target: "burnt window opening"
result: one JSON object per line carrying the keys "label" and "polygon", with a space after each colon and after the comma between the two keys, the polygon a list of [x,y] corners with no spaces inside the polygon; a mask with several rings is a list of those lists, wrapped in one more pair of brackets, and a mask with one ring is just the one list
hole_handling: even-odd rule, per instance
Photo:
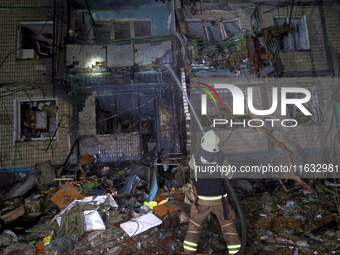
{"label": "burnt window opening", "polygon": [[[222,119],[230,121],[232,119],[234,123],[237,122],[243,122],[244,120],[249,121],[251,118],[245,114],[250,112],[248,107],[247,100],[247,90],[242,88],[241,89],[244,95],[244,102],[245,116],[239,116],[233,115],[232,111],[233,103],[233,97],[232,93],[228,90],[222,90],[218,89],[217,92],[219,95],[223,104],[222,108],[219,101],[214,94],[214,97],[216,101],[216,105],[212,98],[209,96],[207,96],[207,114],[205,115],[199,114],[201,123],[204,129],[212,126],[214,119]],[[193,105],[196,113],[201,113],[201,92],[196,94],[192,94],[193,101]],[[243,125],[233,125],[232,128],[229,122],[227,125],[221,125],[218,127],[229,129],[243,127]]]}
{"label": "burnt window opening", "polygon": [[[57,105],[56,100],[34,100],[30,101],[20,100],[15,101],[17,105],[16,120],[15,141],[20,141],[43,140],[52,139],[54,134],[57,129],[57,109],[58,109]],[[53,138],[56,139],[56,134]]]}
{"label": "burnt window opening", "polygon": [[[281,50],[287,51],[308,50],[310,49],[310,45],[307,26],[306,16],[304,16],[300,18],[291,18],[290,23],[290,32],[281,39],[279,46]],[[274,17],[274,25],[280,25],[289,24],[289,18],[287,17]]]}
{"label": "burnt window opening", "polygon": [[151,36],[151,21],[141,21],[139,22],[133,22],[134,26],[134,37],[138,37]]}
{"label": "burnt window opening", "polygon": [[[321,110],[321,104],[319,94],[320,96],[320,91],[317,87],[314,87],[310,88],[305,88],[308,89],[311,93],[311,98],[308,102],[303,104],[303,106],[313,115],[305,115],[300,109],[299,110],[295,104],[287,104],[286,107],[286,118],[289,119],[293,119],[297,121],[298,123],[311,124],[320,123],[322,122],[324,117]],[[305,98],[306,96],[305,94],[301,93],[287,93],[287,98],[290,99],[294,99]],[[291,124],[294,125],[293,121]]]}
{"label": "burnt window opening", "polygon": [[140,113],[141,125],[140,124],[141,141],[141,145],[142,157],[147,158],[151,158],[155,155],[157,151],[156,134],[156,121],[155,123],[156,118],[155,97],[153,96],[139,96]]}
{"label": "burnt window opening", "polygon": [[42,22],[23,22],[18,24],[17,33],[17,49],[16,58],[19,59],[49,58],[51,58],[53,54],[53,21],[44,21]]}
{"label": "burnt window opening", "polygon": [[125,22],[122,22],[118,21],[113,23],[113,27],[114,39],[119,39],[117,40],[124,39],[129,39],[132,37],[131,34],[130,23],[129,21]]}
{"label": "burnt window opening", "polygon": [[231,37],[240,31],[241,26],[240,25],[240,21],[237,19],[233,19],[231,20],[223,20],[218,22],[214,21],[190,21],[186,22],[186,35],[194,39],[198,39],[198,37],[205,40],[214,41],[222,41]]}
{"label": "burnt window opening", "polygon": [[97,23],[97,21],[93,27],[93,29],[94,41],[98,43],[110,43],[110,38],[111,34],[110,31],[110,25],[107,23]]}
{"label": "burnt window opening", "polygon": [[143,157],[152,157],[156,152],[156,121],[155,96],[145,95],[130,94],[128,95],[101,96],[96,98],[96,131],[97,135],[130,133],[139,132],[141,139],[141,151]]}
{"label": "burnt window opening", "polygon": [[96,128],[96,133],[100,135],[103,134],[113,134],[128,133],[139,132],[139,122],[138,118],[139,116],[137,108],[136,110],[138,104],[136,96],[132,95],[122,95],[118,96],[104,96],[96,98],[96,119],[97,123]]}

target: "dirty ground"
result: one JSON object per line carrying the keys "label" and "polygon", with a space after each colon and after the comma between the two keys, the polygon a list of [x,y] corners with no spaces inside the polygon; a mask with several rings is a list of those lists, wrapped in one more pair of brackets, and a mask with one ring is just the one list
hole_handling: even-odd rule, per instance
{"label": "dirty ground", "polygon": [[[152,162],[142,162],[132,161],[113,164],[104,164],[92,163],[93,158],[87,156],[77,165],[70,165],[62,169],[50,166],[49,162],[37,164],[35,174],[36,184],[32,187],[32,177],[27,179],[28,185],[21,184],[26,188],[13,198],[9,188],[2,190],[1,217],[0,254],[123,254],[182,254],[184,240],[190,214],[190,200],[184,196],[183,186],[188,179],[185,175],[187,166],[185,161],[159,160]],[[315,192],[310,191],[290,180],[286,182],[261,179],[233,179],[232,183],[242,207],[247,227],[247,246],[244,254],[340,254],[339,205],[332,189],[339,184],[331,180],[320,182],[316,180],[306,180]],[[228,254],[216,215],[211,214],[204,225],[199,243],[198,254]],[[42,168],[49,169],[49,174],[39,175]],[[240,229],[240,219],[236,218],[236,223]],[[53,182],[43,178],[50,178],[53,173]]]}

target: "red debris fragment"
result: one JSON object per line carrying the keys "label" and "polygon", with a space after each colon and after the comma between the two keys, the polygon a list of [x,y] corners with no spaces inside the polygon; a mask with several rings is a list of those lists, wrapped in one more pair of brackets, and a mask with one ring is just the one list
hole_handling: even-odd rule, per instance
{"label": "red debris fragment", "polygon": [[164,245],[165,244],[174,238],[171,236],[167,236],[169,237],[166,237],[159,242]]}

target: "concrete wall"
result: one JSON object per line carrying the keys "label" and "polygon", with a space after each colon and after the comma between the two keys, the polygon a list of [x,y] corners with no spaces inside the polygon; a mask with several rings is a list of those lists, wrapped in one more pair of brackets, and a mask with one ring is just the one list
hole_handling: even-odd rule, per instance
{"label": "concrete wall", "polygon": [[[1,95],[0,120],[0,169],[5,169],[29,167],[34,166],[37,162],[49,160],[54,164],[62,164],[66,158],[70,149],[70,141],[69,139],[70,121],[67,117],[63,117],[63,121],[61,123],[57,133],[57,139],[53,140],[48,150],[45,151],[49,145],[50,140],[38,141],[28,141],[14,142],[14,135],[17,131],[17,127],[15,124],[15,114],[14,103],[16,99],[34,100],[38,99],[50,99],[53,97],[51,88],[40,84],[39,88],[35,85],[30,84],[28,85],[15,85],[3,87],[0,90]],[[71,106],[69,101],[58,95],[54,98],[57,100],[58,112],[57,111],[58,123],[61,119],[63,114],[70,116],[72,116]]]}
{"label": "concrete wall", "polygon": [[[247,11],[243,11],[239,10],[234,12],[216,9],[217,10],[207,10],[203,9],[202,14],[199,10],[195,15],[188,15],[186,16],[186,20],[197,19],[207,19],[211,20],[215,19],[217,20],[222,18],[227,19],[229,19],[240,18],[241,28],[247,30],[251,30],[250,14],[249,14],[248,9],[247,7]],[[184,33],[184,27],[183,29],[182,27],[183,31]]]}
{"label": "concrete wall", "polygon": [[[15,55],[17,44],[17,26],[19,22],[40,21],[53,20],[53,0],[20,0],[18,1],[2,1],[0,9],[0,62],[0,141],[0,169],[8,169],[30,167],[34,166],[37,162],[42,161],[51,160],[52,164],[62,164],[68,154],[70,147],[69,133],[71,123],[69,118],[64,117],[58,132],[57,139],[52,141],[50,148],[45,152],[50,141],[13,142],[16,129],[14,115],[15,111],[13,102],[17,99],[31,100],[49,98],[55,97],[58,103],[57,121],[59,122],[63,114],[72,116],[72,109],[69,101],[58,92],[61,83],[57,83],[54,93],[52,86],[52,59],[37,59],[17,60]],[[62,37],[67,31],[66,26],[57,18],[58,34],[58,43],[62,44]],[[66,1],[59,1],[56,12],[66,20]],[[56,74],[62,73],[63,55],[58,51],[59,62],[60,66],[56,63]]]}
{"label": "concrete wall", "polygon": [[[294,6],[293,11],[292,18],[297,17],[301,17],[304,15],[306,15],[308,33],[309,33],[310,50],[300,51],[281,51],[280,56],[285,72],[296,71],[311,71],[314,63],[315,70],[328,70],[326,54],[322,31],[321,20],[320,14],[318,6],[302,7]],[[290,8],[281,8],[270,11],[268,11],[272,9],[272,5],[267,7],[259,7],[260,19],[259,29],[274,25],[274,16],[287,16],[287,10],[290,11]]]}
{"label": "concrete wall", "polygon": [[[47,2],[42,0],[40,1],[7,1],[3,4],[8,8],[2,7],[0,9],[0,22],[1,28],[0,45],[1,43],[0,52],[0,58],[2,62],[7,56],[6,60],[0,68],[0,79],[1,83],[10,83],[15,82],[15,83],[35,81],[36,82],[46,82],[51,80],[51,59],[18,60],[16,58],[17,26],[19,22],[32,21],[46,21],[47,19],[51,20],[52,16],[44,8],[32,8],[35,7],[43,7]],[[50,1],[50,6],[53,6],[53,1]]]}
{"label": "concrete wall", "polygon": [[79,112],[79,120],[83,125],[79,125],[80,145],[80,155],[87,153],[94,155],[98,154],[102,158],[107,158],[107,161],[115,161],[120,158],[124,158],[126,160],[140,159],[140,137],[139,133],[114,134],[100,135],[96,135],[96,107],[95,98],[97,94],[96,92],[92,92],[94,93],[86,99],[85,106],[82,111]]}

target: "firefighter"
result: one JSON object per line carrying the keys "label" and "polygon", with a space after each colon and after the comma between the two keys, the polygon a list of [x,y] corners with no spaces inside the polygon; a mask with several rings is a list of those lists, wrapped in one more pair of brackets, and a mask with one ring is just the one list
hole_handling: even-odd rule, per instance
{"label": "firefighter", "polygon": [[[195,254],[197,250],[203,223],[209,214],[212,213],[216,215],[219,221],[224,238],[227,244],[229,254],[235,254],[240,250],[241,244],[239,236],[235,227],[235,213],[228,201],[227,192],[226,194],[223,178],[223,174],[230,179],[232,176],[232,172],[227,170],[229,165],[228,161],[219,146],[220,142],[220,138],[212,129],[204,134],[201,140],[201,150],[193,154],[189,163],[190,169],[194,171],[195,177],[193,182],[197,191],[198,198],[191,206],[191,212],[188,229],[186,235],[183,245],[184,251],[187,254]],[[208,169],[216,169],[213,173],[206,171]],[[215,171],[221,169],[226,171]]]}

